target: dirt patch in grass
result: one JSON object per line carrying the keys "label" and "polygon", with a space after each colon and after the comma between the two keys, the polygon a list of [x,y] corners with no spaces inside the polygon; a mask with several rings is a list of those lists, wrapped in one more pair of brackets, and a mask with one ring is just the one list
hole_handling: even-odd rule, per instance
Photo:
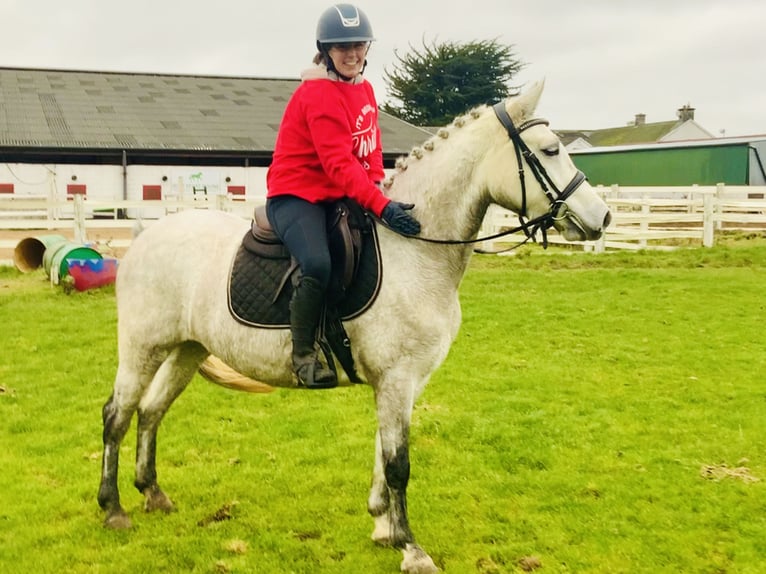
{"label": "dirt patch in grass", "polygon": [[761,480],[752,474],[750,469],[745,466],[729,467],[726,463],[711,465],[702,465],[700,472],[700,477],[717,482],[727,478],[741,481],[745,483],[751,483],[758,482]]}

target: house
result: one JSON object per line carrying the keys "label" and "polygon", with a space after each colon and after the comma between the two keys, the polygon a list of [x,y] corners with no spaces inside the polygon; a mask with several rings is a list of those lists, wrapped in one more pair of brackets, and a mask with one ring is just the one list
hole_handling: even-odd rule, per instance
{"label": "house", "polygon": [[629,125],[622,127],[594,130],[556,130],[557,134],[568,151],[572,151],[596,147],[624,145],[658,143],[687,140],[710,139],[715,137],[694,120],[695,108],[685,105],[677,110],[677,120],[647,123],[645,114],[636,114],[634,119]]}
{"label": "house", "polygon": [[[265,179],[284,107],[301,80],[295,79],[108,72],[47,69],[0,68],[0,194],[34,195],[61,198],[78,193],[103,199],[159,199],[171,196],[223,194],[265,198]],[[392,169],[396,159],[430,137],[430,133],[383,112],[379,114],[385,166]]]}
{"label": "house", "polygon": [[650,186],[677,186],[726,184],[743,186],[766,185],[766,136],[716,138],[694,120],[694,109],[689,104],[677,109],[677,120],[647,123],[645,114],[638,114],[627,127],[582,131],[557,131],[576,166],[586,174],[593,185]]}

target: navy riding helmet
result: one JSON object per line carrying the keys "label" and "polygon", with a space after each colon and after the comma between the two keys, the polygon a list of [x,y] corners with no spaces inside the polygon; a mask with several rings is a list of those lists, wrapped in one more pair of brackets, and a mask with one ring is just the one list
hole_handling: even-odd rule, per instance
{"label": "navy riding helmet", "polygon": [[316,36],[317,48],[321,50],[325,44],[357,42],[370,42],[374,40],[371,26],[369,20],[362,10],[352,4],[336,4],[324,11],[320,17],[317,25]]}
{"label": "navy riding helmet", "polygon": [[[318,21],[316,33],[316,42],[317,48],[326,62],[328,69],[335,72],[344,79],[349,80],[337,72],[329,55],[330,48],[334,44],[361,42],[370,42],[374,40],[372,29],[368,18],[362,10],[352,4],[336,4],[324,11]],[[363,71],[367,64],[365,59]]]}

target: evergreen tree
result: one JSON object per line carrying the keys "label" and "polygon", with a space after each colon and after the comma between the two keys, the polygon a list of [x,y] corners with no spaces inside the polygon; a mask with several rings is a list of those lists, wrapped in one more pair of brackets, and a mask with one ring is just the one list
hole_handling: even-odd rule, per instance
{"label": "evergreen tree", "polygon": [[511,79],[526,65],[515,56],[512,45],[502,45],[496,39],[463,43],[447,42],[426,44],[424,40],[422,51],[411,47],[411,51],[404,56],[395,51],[396,62],[392,71],[384,69],[384,80],[388,89],[388,94],[394,101],[388,101],[382,106],[383,110],[415,125],[424,126],[446,125],[455,117],[480,104],[494,103],[514,93],[515,88],[510,86]]}

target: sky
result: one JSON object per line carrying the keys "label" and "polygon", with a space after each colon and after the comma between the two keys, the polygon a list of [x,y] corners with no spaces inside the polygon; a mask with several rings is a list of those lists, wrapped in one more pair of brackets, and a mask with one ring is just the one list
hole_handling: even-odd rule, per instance
{"label": "sky", "polygon": [[[376,38],[365,75],[374,87],[380,104],[389,99],[383,70],[393,70],[397,57],[428,43],[492,40],[511,46],[516,57],[527,65],[514,79],[515,87],[545,79],[545,90],[537,111],[557,130],[582,130],[626,126],[641,112],[648,122],[671,121],[684,104],[696,108],[695,120],[714,136],[766,135],[766,0],[360,0],[357,4],[369,15]],[[297,78],[313,57],[317,18],[331,3],[324,0],[219,0],[133,0],[124,3],[105,0],[0,0],[0,67],[282,78]]]}

